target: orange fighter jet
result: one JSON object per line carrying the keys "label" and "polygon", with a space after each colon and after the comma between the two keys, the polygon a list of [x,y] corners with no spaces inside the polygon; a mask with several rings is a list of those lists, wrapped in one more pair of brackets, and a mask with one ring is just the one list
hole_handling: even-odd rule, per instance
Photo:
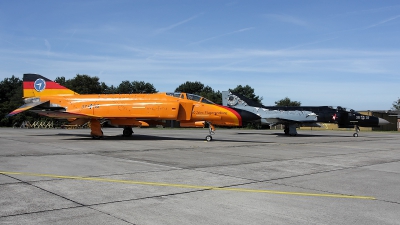
{"label": "orange fighter jet", "polygon": [[123,136],[131,136],[133,132],[131,127],[145,125],[155,121],[168,120],[175,120],[180,121],[182,125],[189,126],[197,126],[200,124],[208,123],[210,128],[210,134],[206,136],[206,141],[211,141],[215,129],[214,125],[231,126],[241,126],[242,122],[241,116],[234,110],[223,106],[217,105],[203,97],[191,94],[181,93],[128,94],[79,94],[57,83],[37,74],[24,74],[23,81],[23,97],[26,104],[6,115],[11,116],[17,114],[26,110],[30,110],[41,115],[54,118],[62,118],[67,119],[73,124],[83,124],[90,121],[91,127],[91,136],[94,138],[103,138],[100,121],[103,120],[108,120],[112,125],[124,127]]}

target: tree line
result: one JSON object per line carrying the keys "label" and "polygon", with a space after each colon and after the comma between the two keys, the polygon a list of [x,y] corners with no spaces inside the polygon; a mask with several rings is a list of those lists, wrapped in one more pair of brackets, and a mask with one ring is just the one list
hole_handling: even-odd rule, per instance
{"label": "tree line", "polygon": [[[77,74],[73,79],[67,79],[64,77],[57,77],[54,81],[80,94],[122,94],[145,93],[156,93],[158,92],[154,85],[150,83],[142,81],[130,81],[126,80],[121,82],[118,86],[109,86],[103,82],[96,76],[83,75]],[[26,120],[30,121],[43,119],[36,114],[29,112],[24,112],[11,117],[4,117],[9,113],[24,104],[22,97],[22,80],[19,78],[14,76],[7,78],[0,82],[0,126],[12,126],[17,123],[19,124]],[[197,81],[187,81],[179,85],[175,90],[175,92],[183,92],[190,93],[205,97],[217,104],[222,104],[222,93],[218,90],[216,91],[209,86]],[[260,104],[263,98],[255,94],[254,89],[248,85],[237,85],[239,86],[229,90],[238,93]],[[292,101],[287,97],[274,103],[279,106],[299,106],[302,104],[297,101]]]}

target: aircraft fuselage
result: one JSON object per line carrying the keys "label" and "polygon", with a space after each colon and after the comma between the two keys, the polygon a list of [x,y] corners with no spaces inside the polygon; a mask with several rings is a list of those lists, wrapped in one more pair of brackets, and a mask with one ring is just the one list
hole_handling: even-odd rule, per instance
{"label": "aircraft fuselage", "polygon": [[285,110],[283,111],[292,110],[305,110],[314,112],[317,116],[317,122],[326,123],[337,123],[339,128],[353,128],[355,124],[360,127],[378,127],[388,123],[387,121],[377,117],[360,114],[360,113],[353,110],[348,111],[344,108],[340,107],[335,108],[328,106],[297,106],[299,107],[291,106],[263,106],[266,108],[272,110]]}

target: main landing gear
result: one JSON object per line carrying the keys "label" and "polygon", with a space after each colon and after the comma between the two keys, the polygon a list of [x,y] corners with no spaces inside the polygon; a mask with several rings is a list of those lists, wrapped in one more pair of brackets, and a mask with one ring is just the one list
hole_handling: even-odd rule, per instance
{"label": "main landing gear", "polygon": [[355,125],[355,134],[354,132],[353,137],[358,137],[359,135],[358,134],[360,130],[359,126],[357,125]]}
{"label": "main landing gear", "polygon": [[99,120],[95,119],[91,119],[90,121],[91,135],[93,139],[102,139],[103,137],[103,131],[101,129],[101,125]]}
{"label": "main landing gear", "polygon": [[[93,139],[101,139],[104,137],[103,132],[101,129],[101,125],[99,121],[100,120],[94,119],[93,118],[90,122],[91,131],[91,135]],[[132,136],[133,132],[132,127],[128,126],[126,127],[124,127],[123,134],[124,137],[128,137]]]}
{"label": "main landing gear", "polygon": [[132,136],[133,132],[134,133],[132,129],[132,127],[124,127],[123,134],[124,137],[128,137]]}
{"label": "main landing gear", "polygon": [[206,122],[209,126],[209,135],[207,135],[205,139],[206,139],[207,143],[208,142],[212,141],[212,135],[215,134],[215,129],[214,125],[213,125],[209,122],[206,121]]}
{"label": "main landing gear", "polygon": [[297,129],[296,131],[297,127],[296,124],[288,124],[290,125],[285,125],[284,130],[285,135],[293,136],[297,136]]}

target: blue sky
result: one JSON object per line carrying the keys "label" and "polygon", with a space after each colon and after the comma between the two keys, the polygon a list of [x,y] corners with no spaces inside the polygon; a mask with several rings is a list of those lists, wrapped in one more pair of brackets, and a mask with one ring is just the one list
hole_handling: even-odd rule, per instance
{"label": "blue sky", "polygon": [[339,105],[360,110],[390,109],[393,102],[400,97],[400,2],[388,0],[382,1],[323,0],[307,1],[290,0],[286,1],[270,0],[251,1],[233,0],[172,1],[162,0],[123,0],[63,1],[41,0],[29,1],[0,1],[0,80],[13,75],[22,78],[23,73],[38,73],[50,79],[63,76],[69,79],[78,74],[97,76],[108,85],[117,85],[125,80],[150,82],[161,92],[174,91],[176,87],[187,81],[197,81],[221,91],[241,85],[250,85],[258,96],[262,96],[264,105],[273,105],[275,101],[288,97],[305,105]]}

